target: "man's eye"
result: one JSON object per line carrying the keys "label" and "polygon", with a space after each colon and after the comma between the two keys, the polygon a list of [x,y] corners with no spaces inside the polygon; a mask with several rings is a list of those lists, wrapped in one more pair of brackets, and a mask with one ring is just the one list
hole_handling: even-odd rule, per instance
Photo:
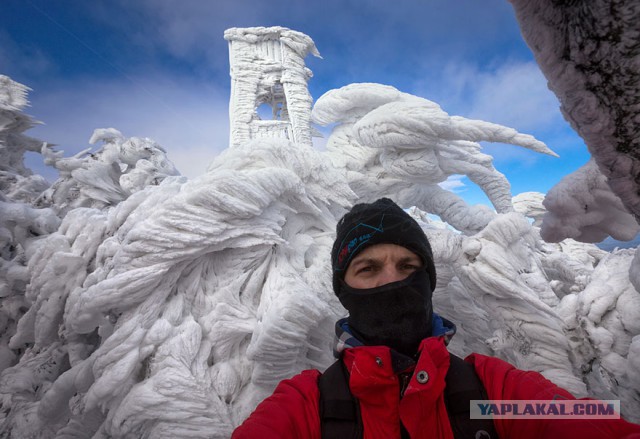
{"label": "man's eye", "polygon": [[416,265],[412,264],[404,264],[402,268],[405,270],[408,270],[417,271],[420,267]]}
{"label": "man's eye", "polygon": [[358,273],[365,273],[373,271],[373,266],[364,266],[358,270]]}

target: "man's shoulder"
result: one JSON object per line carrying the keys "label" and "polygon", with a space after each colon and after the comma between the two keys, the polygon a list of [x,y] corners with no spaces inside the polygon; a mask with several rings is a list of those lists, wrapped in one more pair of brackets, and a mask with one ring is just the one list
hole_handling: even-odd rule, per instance
{"label": "man's shoulder", "polygon": [[278,385],[272,395],[262,401],[244,423],[235,430],[232,439],[263,437],[267,438],[289,439],[300,438],[320,438],[319,409],[318,405],[319,395],[317,382],[320,375],[319,370],[305,370],[291,378],[282,380]]}
{"label": "man's shoulder", "polygon": [[317,383],[318,379],[321,375],[320,371],[316,369],[309,369],[302,371],[296,375],[288,379],[281,381],[277,388],[284,387],[293,387],[305,389],[312,388],[317,388]]}
{"label": "man's shoulder", "polygon": [[290,378],[284,379],[280,381],[270,396],[264,400],[274,402],[308,400],[318,399],[319,394],[318,379],[321,375],[320,371],[313,369],[304,370]]}
{"label": "man's shoulder", "polygon": [[310,404],[312,411],[317,409],[317,401],[319,398],[318,378],[322,375],[319,371],[314,369],[305,370],[290,378],[282,380],[277,386],[272,395],[264,400],[282,407],[288,406],[292,412],[304,410],[301,404],[305,406]]}
{"label": "man's shoulder", "polygon": [[472,353],[464,357],[464,361],[473,365],[478,373],[484,369],[498,369],[495,371],[499,371],[505,373],[513,369],[517,369],[513,365],[504,360],[497,357],[490,356],[477,353]]}
{"label": "man's shoulder", "polygon": [[553,398],[559,395],[566,399],[574,399],[572,394],[546,378],[540,373],[535,371],[518,369],[513,365],[499,358],[473,353],[465,358],[465,361],[473,365],[478,376],[487,390],[490,399],[542,399]]}

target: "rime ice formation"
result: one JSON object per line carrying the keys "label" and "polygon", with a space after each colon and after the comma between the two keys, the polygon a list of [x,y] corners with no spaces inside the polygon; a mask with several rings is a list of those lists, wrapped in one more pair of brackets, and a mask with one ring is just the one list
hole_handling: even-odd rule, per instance
{"label": "rime ice formation", "polygon": [[53,210],[48,208],[37,208],[34,204],[41,192],[48,187],[48,183],[40,175],[35,175],[24,166],[24,152],[29,151],[36,152],[40,149],[42,142],[22,134],[36,123],[21,111],[27,106],[27,87],[13,81],[8,77],[0,75],[0,303],[0,371],[10,366],[17,361],[19,353],[8,348],[9,338],[16,333],[18,323],[30,305],[25,299],[25,289],[30,280],[27,264],[42,237],[56,230],[61,221]]}
{"label": "rime ice formation", "polygon": [[522,146],[538,152],[554,155],[542,142],[504,126],[448,115],[434,102],[398,91],[392,87],[376,84],[351,84],[340,89],[330,91],[318,99],[312,113],[313,120],[320,125],[337,124],[327,143],[327,149],[334,165],[345,168],[352,188],[361,198],[372,199],[390,193],[401,204],[419,204],[424,210],[437,215],[464,233],[474,233],[483,229],[495,214],[486,208],[468,206],[461,198],[437,186],[450,176],[456,174],[466,175],[483,189],[499,213],[512,211],[510,186],[506,178],[493,167],[492,157],[482,153],[479,141],[499,142]]}
{"label": "rime ice formation", "polygon": [[[53,211],[65,214],[59,226],[24,253],[22,316],[9,337],[0,338],[0,355],[5,367],[0,376],[0,436],[11,438],[201,437],[225,438],[281,380],[309,367],[323,368],[330,364],[333,322],[345,312],[331,291],[329,255],[337,219],[355,202],[389,195],[405,206],[422,225],[431,241],[438,272],[434,309],[457,322],[459,331],[449,348],[461,356],[473,351],[500,356],[521,368],[537,370],[575,394],[622,400],[623,416],[640,422],[640,308],[637,276],[629,275],[640,263],[635,250],[605,252],[592,245],[567,239],[555,244],[542,241],[538,224],[544,210],[541,194],[525,194],[512,201],[508,180],[494,168],[491,157],[481,152],[480,141],[502,142],[553,155],[543,143],[507,127],[445,114],[437,104],[379,84],[354,84],[326,93],[304,117],[335,126],[324,153],[314,150],[305,139],[297,142],[270,131],[251,131],[248,141],[236,140],[212,162],[206,174],[192,180],[171,177],[174,168],[152,141],[125,139],[115,130],[99,130],[95,136],[106,143],[96,154],[66,159],[44,150],[62,174],[47,195]],[[450,176],[465,174],[487,194],[495,209],[468,206],[460,197],[438,186]],[[250,102],[251,112],[260,104],[261,88],[250,91],[238,86],[231,101]],[[263,28],[230,31],[235,41],[262,43]],[[312,44],[308,37],[293,33],[298,63]],[[290,92],[278,108],[291,108],[292,102],[310,102],[306,93]],[[16,304],[0,296],[3,312]],[[301,63],[295,77],[309,79]],[[275,27],[280,38],[289,31]],[[232,81],[244,74],[232,71]]]}
{"label": "rime ice formation", "polygon": [[513,204],[515,211],[527,216],[533,220],[533,226],[541,227],[543,218],[546,213],[545,207],[543,205],[543,201],[546,195],[535,192],[524,192],[526,193],[521,193],[513,197]]}
{"label": "rime ice formation", "polygon": [[[547,209],[541,235],[550,242],[573,238],[587,242],[596,242],[609,235],[620,240],[631,240],[640,230],[640,155],[638,113],[640,106],[640,55],[640,31],[637,24],[640,19],[640,2],[601,0],[586,2],[568,2],[511,0],[523,34],[550,86],[559,99],[564,116],[585,141],[594,159],[573,174],[566,177],[548,193],[545,203]],[[629,355],[628,376],[636,378],[631,382],[640,383],[637,372],[640,361],[636,356],[640,339],[636,337]],[[638,277],[640,270],[640,259],[636,256],[629,266],[628,277],[635,287],[636,296],[640,291]],[[637,390],[633,398],[638,399]]]}
{"label": "rime ice formation", "polygon": [[[640,31],[637,24],[640,19],[640,1],[595,0],[587,2],[559,2],[548,0],[511,0],[523,34],[549,84],[549,88],[558,96],[563,114],[585,141],[599,169],[606,177],[608,184],[629,212],[640,220],[640,130],[638,122],[638,113],[640,106],[640,54]],[[551,233],[559,239],[570,236],[557,231]],[[585,232],[585,238],[590,239],[590,232]],[[613,210],[614,216],[619,217],[618,210]]]}
{"label": "rime ice formation", "polygon": [[[57,432],[73,431],[74,424],[64,417],[75,406],[64,405],[63,419],[67,425],[61,431],[58,419],[41,420],[36,408],[44,413],[47,402],[52,400],[56,392],[47,392],[54,381],[60,386],[71,363],[86,350],[92,350],[92,342],[82,343],[72,337],[66,338],[63,332],[66,298],[71,290],[95,263],[96,249],[106,236],[105,214],[99,210],[76,208],[87,204],[103,208],[117,203],[147,185],[159,184],[167,175],[175,175],[177,171],[164,155],[164,150],[148,139],[125,139],[115,130],[96,130],[91,142],[102,140],[106,143],[97,153],[66,159],[39,141],[21,134],[35,123],[20,111],[27,105],[25,87],[2,75],[0,84],[0,285],[0,371],[7,371],[0,378],[3,412],[1,420],[12,410],[20,414],[16,426],[1,421],[2,437],[48,437]],[[35,176],[22,164],[25,151],[40,152],[41,148],[46,160],[60,171],[61,177],[50,189],[42,176]],[[78,426],[78,435],[85,437],[89,422]],[[109,198],[114,186],[119,196]],[[66,215],[62,223],[60,217]]]}
{"label": "rime ice formation", "polygon": [[[638,390],[638,364],[637,349],[640,342],[640,294],[629,281],[629,268],[634,256],[635,250],[622,250],[605,256],[591,274],[591,282],[579,293],[565,296],[558,308],[558,312],[565,322],[571,347],[575,354],[583,358],[583,374],[591,391],[603,397],[620,398],[627,406],[640,407],[640,394]],[[590,343],[580,343],[581,339],[589,339]]]}
{"label": "rime ice formation", "polygon": [[1,201],[8,199],[17,202],[31,203],[44,190],[48,187],[48,183],[40,175],[34,175],[29,169],[25,168],[23,159],[25,151],[39,152],[42,145],[41,141],[22,134],[37,123],[31,118],[21,112],[27,105],[27,95],[28,88],[21,84],[15,82],[6,76],[0,74],[0,155],[2,159],[0,163],[0,181]]}
{"label": "rime ice formation", "polygon": [[[228,437],[231,430],[279,380],[302,368],[325,366],[330,360],[330,343],[336,305],[326,273],[335,219],[353,200],[353,195],[336,170],[325,165],[319,154],[284,141],[258,141],[227,150],[215,160],[209,173],[190,182],[169,181],[136,193],[105,214],[96,209],[74,209],[68,213],[59,230],[32,262],[50,272],[63,255],[77,263],[63,286],[40,292],[41,297],[56,293],[64,305],[64,333],[70,368],[54,381],[47,376],[21,380],[25,365],[6,370],[2,377],[6,387],[12,382],[13,411],[4,426],[17,430],[24,424],[37,431],[52,425],[70,435],[81,427],[92,434],[131,437]],[[51,352],[39,348],[37,340],[27,364],[51,364]],[[40,328],[46,315],[35,312],[27,327]],[[33,399],[33,382],[49,389]]]}
{"label": "rime ice formation", "polygon": [[134,137],[127,140],[117,129],[95,129],[89,143],[105,142],[97,152],[92,153],[87,149],[69,158],[63,157],[63,152],[55,152],[46,146],[41,150],[46,164],[55,167],[61,176],[42,196],[41,202],[55,205],[63,213],[77,207],[91,207],[102,208],[115,205],[148,185],[156,185],[169,176],[179,175],[173,164],[167,159],[165,150],[151,139]]}
{"label": "rime ice formation", "polygon": [[619,197],[614,194],[607,183],[606,177],[598,170],[594,160],[590,160],[588,163],[575,172],[567,176],[557,185],[549,191],[544,201],[544,205],[547,211],[543,218],[542,237],[549,242],[557,242],[568,237],[583,242],[599,242],[610,236],[618,240],[632,240],[640,231],[640,226],[633,216],[627,212]]}

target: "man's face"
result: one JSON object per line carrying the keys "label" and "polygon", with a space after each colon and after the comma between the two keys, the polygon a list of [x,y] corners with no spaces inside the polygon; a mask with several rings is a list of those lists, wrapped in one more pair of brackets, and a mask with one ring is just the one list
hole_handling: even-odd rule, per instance
{"label": "man's face", "polygon": [[423,265],[420,257],[406,248],[395,244],[377,244],[369,247],[360,252],[350,263],[345,273],[344,280],[350,287],[358,289],[366,289],[378,287],[386,284],[402,280],[406,278],[414,272],[422,268]]}

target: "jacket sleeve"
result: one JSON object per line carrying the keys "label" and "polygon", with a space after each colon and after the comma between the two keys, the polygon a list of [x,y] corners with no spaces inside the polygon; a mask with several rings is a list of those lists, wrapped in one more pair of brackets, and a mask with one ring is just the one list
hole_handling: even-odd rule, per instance
{"label": "jacket sleeve", "polygon": [[319,398],[319,391],[317,383],[320,372],[316,370],[306,370],[292,378],[281,382],[276,388],[273,394],[260,403],[254,411],[232,434],[232,439],[256,438],[263,439],[297,439],[301,438],[320,439]]}
{"label": "jacket sleeve", "polygon": [[[503,439],[516,438],[559,438],[564,439],[578,437],[582,439],[615,438],[640,439],[640,426],[621,419],[562,419],[545,418],[541,419],[493,419],[499,437]],[[575,400],[576,398],[567,391],[557,386],[537,372],[520,370],[500,359],[477,354],[473,354],[464,359],[474,365],[476,372],[486,388],[489,400],[542,400],[565,399]]]}

